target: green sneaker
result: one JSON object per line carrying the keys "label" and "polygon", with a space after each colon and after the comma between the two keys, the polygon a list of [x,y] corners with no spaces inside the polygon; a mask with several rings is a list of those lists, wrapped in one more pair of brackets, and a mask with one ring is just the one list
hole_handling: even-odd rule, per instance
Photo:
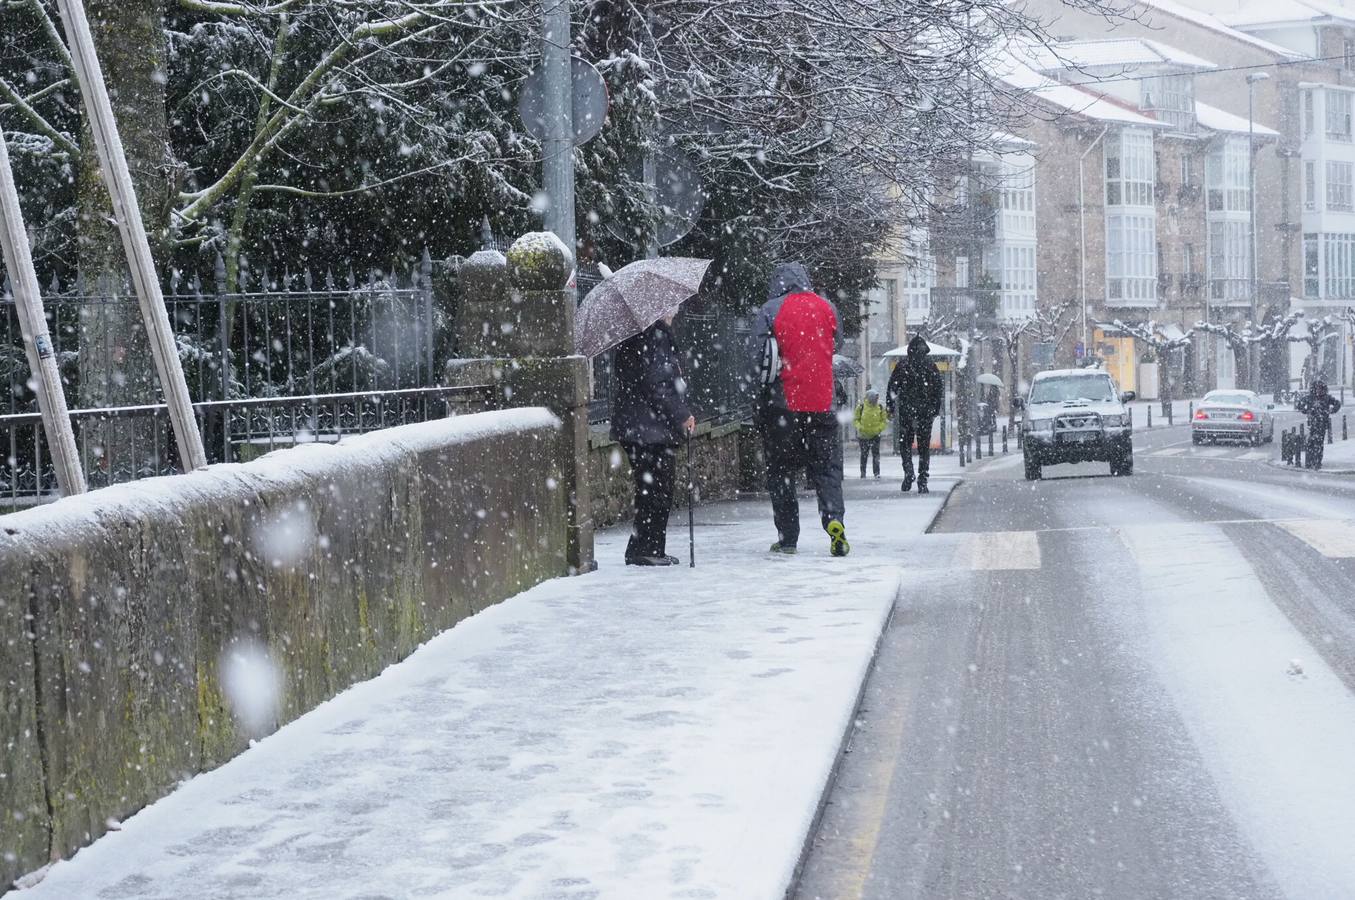
{"label": "green sneaker", "polygon": [[779,541],[770,546],[770,552],[774,554],[789,555],[794,555],[798,552],[796,546],[792,545],[783,546]]}
{"label": "green sneaker", "polygon": [[826,530],[830,538],[830,554],[835,557],[844,557],[848,555],[850,547],[846,537],[845,527],[840,520],[832,520],[826,526]]}

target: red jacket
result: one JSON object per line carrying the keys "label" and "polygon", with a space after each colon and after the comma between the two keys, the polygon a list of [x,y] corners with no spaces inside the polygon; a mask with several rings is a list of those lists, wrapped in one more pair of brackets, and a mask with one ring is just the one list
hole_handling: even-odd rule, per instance
{"label": "red jacket", "polygon": [[762,402],[768,405],[802,413],[827,413],[833,411],[834,397],[833,356],[840,339],[841,323],[834,306],[811,290],[804,269],[796,263],[779,268],[773,277],[770,298],[760,311],[753,329],[754,353],[761,370]]}

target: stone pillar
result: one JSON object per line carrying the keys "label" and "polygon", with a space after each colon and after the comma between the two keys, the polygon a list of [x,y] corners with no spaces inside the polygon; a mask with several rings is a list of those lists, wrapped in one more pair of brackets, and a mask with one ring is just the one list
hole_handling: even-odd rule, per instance
{"label": "stone pillar", "polygon": [[574,574],[595,570],[589,470],[589,361],[574,354],[575,291],[569,284],[574,265],[573,256],[552,233],[528,233],[511,246],[506,256],[495,251],[480,251],[468,259],[460,271],[461,296],[458,342],[462,359],[450,361],[444,374],[449,385],[489,376],[501,387],[503,406],[546,406],[564,423],[557,448],[562,476],[561,490],[567,491],[569,515],[568,564]]}

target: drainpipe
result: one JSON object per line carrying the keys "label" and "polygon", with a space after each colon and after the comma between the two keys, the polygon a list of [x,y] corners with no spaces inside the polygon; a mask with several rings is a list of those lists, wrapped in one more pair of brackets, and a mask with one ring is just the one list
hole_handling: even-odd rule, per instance
{"label": "drainpipe", "polygon": [[1079,158],[1078,167],[1080,247],[1080,287],[1082,330],[1082,342],[1085,359],[1089,349],[1089,340],[1087,314],[1086,268],[1085,231],[1084,168],[1085,159],[1107,134],[1109,126],[1105,126]]}

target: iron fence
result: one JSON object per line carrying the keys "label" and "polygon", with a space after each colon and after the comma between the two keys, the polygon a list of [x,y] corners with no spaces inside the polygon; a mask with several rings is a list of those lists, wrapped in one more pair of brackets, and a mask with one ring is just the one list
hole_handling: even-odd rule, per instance
{"label": "iron fence", "polygon": [[[444,325],[431,293],[431,260],[425,255],[423,264],[406,280],[371,273],[363,282],[350,273],[337,280],[330,272],[317,281],[310,273],[273,280],[265,275],[259,288],[236,293],[205,291],[197,278],[187,284],[172,278],[165,301],[192,396],[221,401],[241,398],[413,388],[436,384],[435,350],[437,333]],[[104,403],[91,386],[82,391],[82,374],[88,371],[98,377],[126,362],[121,358],[139,337],[141,325],[135,297],[104,289],[61,294],[56,284],[43,296],[48,324],[68,395],[78,403]],[[17,413],[34,409],[16,304],[7,291],[0,291],[0,384],[6,387],[0,410]],[[115,318],[127,323],[120,334]]]}
{"label": "iron fence", "polygon": [[[336,442],[345,436],[493,408],[494,392],[490,385],[474,385],[209,401],[193,405],[211,463],[248,461],[273,450],[305,443]],[[152,476],[178,474],[181,470],[165,404],[71,411],[71,418],[91,489]],[[0,443],[5,455],[0,460],[0,513],[56,499],[59,492],[39,413],[0,414]]]}

